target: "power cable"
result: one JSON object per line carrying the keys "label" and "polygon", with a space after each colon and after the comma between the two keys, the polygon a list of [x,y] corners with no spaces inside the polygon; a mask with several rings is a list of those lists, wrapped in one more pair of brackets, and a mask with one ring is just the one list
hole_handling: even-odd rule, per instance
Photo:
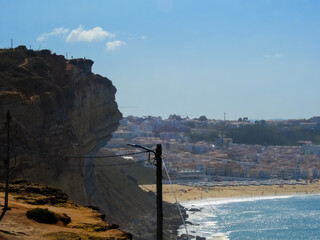
{"label": "power cable", "polygon": [[[28,153],[37,154],[43,156],[57,158],[70,158],[81,159],[85,158],[94,159],[98,158],[101,159],[106,158],[110,158],[119,157],[136,155],[146,153],[149,151],[144,151],[128,153],[123,154],[107,155],[91,157],[81,156],[76,156],[58,155],[54,155],[42,153],[34,151],[24,151],[21,153]],[[116,166],[131,165],[140,163],[146,161],[144,160],[140,160],[138,161],[133,162],[129,162],[110,164],[96,164],[93,166]],[[16,158],[16,153],[14,149],[13,150],[15,160]],[[6,145],[7,147],[7,144],[0,144],[1,145]]]}
{"label": "power cable", "polygon": [[[108,164],[95,164],[91,165],[91,167],[112,167],[125,166],[127,165],[142,164],[140,163],[146,161],[144,160],[139,160],[141,161],[129,162],[122,163]],[[71,170],[79,170],[79,166],[80,168],[83,167],[88,167],[90,166],[83,165],[76,165],[71,163],[71,164],[68,165],[68,169]]]}
{"label": "power cable", "polygon": [[185,228],[187,236],[187,239],[189,240],[189,236],[187,228],[187,226],[182,215],[182,213],[178,202],[172,186],[172,184],[167,168],[163,158],[162,159],[164,167],[165,170],[170,184],[171,190],[172,193],[175,199],[175,202],[177,206],[179,213]]}
{"label": "power cable", "polygon": [[122,163],[112,164],[94,164],[94,166],[99,166],[97,167],[104,166],[116,166],[131,165],[136,164],[146,161],[144,160],[139,160],[141,161],[131,162]]}
{"label": "power cable", "polygon": [[[110,155],[96,156],[81,156],[63,155],[59,155],[44,153],[35,151],[23,150],[20,153],[19,151],[20,155],[22,153],[29,153],[43,156],[47,157],[56,158],[63,158],[80,159],[84,159],[82,158],[91,159],[112,158],[119,157],[136,155],[146,153],[149,151],[131,152],[132,153],[119,154]],[[3,144],[1,145],[6,145],[4,144]]]}
{"label": "power cable", "polygon": [[[219,218],[226,223],[228,222],[222,217],[223,216],[223,215],[223,212],[219,209],[215,207],[211,204],[209,202],[206,198],[205,200],[209,206],[213,211],[214,212],[216,212],[218,218]],[[226,229],[227,229],[227,233],[230,232],[229,226],[227,225],[225,225]],[[221,213],[222,216],[221,216],[218,214]]]}

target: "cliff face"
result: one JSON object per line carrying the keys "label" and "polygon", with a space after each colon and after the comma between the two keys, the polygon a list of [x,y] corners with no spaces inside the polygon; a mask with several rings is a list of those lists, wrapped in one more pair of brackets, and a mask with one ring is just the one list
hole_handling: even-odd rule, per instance
{"label": "cliff face", "polygon": [[22,46],[15,49],[0,50],[0,150],[1,157],[6,158],[6,133],[5,124],[7,111],[10,111],[12,118],[12,144],[16,146],[11,153],[12,159],[14,154],[16,155],[13,177],[24,177],[49,184],[59,185],[73,197],[85,203],[86,197],[86,191],[82,177],[84,173],[83,159],[52,158],[48,155],[63,155],[72,156],[85,155],[103,145],[111,138],[112,132],[116,130],[122,117],[115,101],[116,89],[110,80],[91,72],[93,61],[82,59],[67,60],[62,56],[56,55],[47,50],[37,51],[28,50]]}
{"label": "cliff face", "polygon": [[86,153],[92,150],[98,145],[106,142],[117,127],[122,116],[117,107],[115,100],[116,89],[108,79],[92,73],[91,68],[93,61],[81,59],[65,60],[63,56],[53,55],[47,50],[36,52],[20,48],[0,52],[0,58],[4,62],[14,58],[17,63],[6,66],[0,62],[0,117],[0,127],[4,126],[6,111],[9,110],[21,129],[17,138],[22,139],[25,146],[38,150],[44,150],[48,153],[75,155]]}
{"label": "cliff face", "polygon": [[[102,213],[106,215],[106,220],[117,224],[123,229],[132,233],[136,239],[154,239],[155,213],[155,197],[141,190],[132,177],[128,177],[125,172],[116,167],[105,167],[106,164],[122,162],[123,158],[105,159],[55,157],[51,155],[70,156],[95,156],[98,149],[106,143],[116,129],[122,116],[118,109],[115,99],[116,90],[109,79],[92,73],[91,68],[93,61],[82,59],[67,60],[62,56],[56,55],[47,50],[37,51],[28,50],[24,47],[19,47],[15,49],[0,50],[0,159],[6,159],[6,135],[5,122],[8,109],[12,115],[11,127],[12,131],[11,152],[11,178],[26,178],[32,181],[58,186],[69,195],[72,200],[82,205],[89,205],[98,207]],[[179,214],[172,210],[172,206],[166,205],[165,209],[170,209],[165,225],[167,240],[170,235],[174,236],[174,225],[179,225]],[[0,180],[4,178],[3,160],[0,160]],[[139,172],[150,171],[150,169],[140,169]],[[105,151],[102,155],[109,155]]]}

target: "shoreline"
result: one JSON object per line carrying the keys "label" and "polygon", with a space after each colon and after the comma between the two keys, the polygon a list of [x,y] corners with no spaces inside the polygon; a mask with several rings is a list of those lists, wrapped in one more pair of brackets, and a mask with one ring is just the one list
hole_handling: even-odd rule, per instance
{"label": "shoreline", "polygon": [[[224,211],[225,208],[232,208],[236,209],[233,212],[237,211],[234,204],[240,204],[247,207],[239,212],[243,215],[252,212],[256,214],[261,214],[260,210],[253,209],[248,208],[248,206],[262,206],[261,204],[255,205],[260,201],[265,201],[264,205],[272,201],[282,199],[279,201],[283,204],[298,200],[289,200],[292,199],[297,199],[301,198],[300,202],[307,198],[314,198],[319,199],[320,193],[310,193],[308,194],[279,195],[273,196],[254,196],[218,198],[205,199],[193,200],[185,202],[181,202],[182,207],[187,210],[188,218],[185,220],[189,234],[189,236],[198,237],[205,240],[217,239],[224,240],[229,239],[229,234],[232,232],[238,232],[237,228],[230,231],[230,229],[221,227],[226,225],[226,221],[220,216],[225,216],[227,220],[232,214]],[[186,231],[182,224],[179,230],[179,236],[186,236]],[[217,226],[216,223],[222,221],[219,228],[212,230],[211,225]],[[256,231],[257,229],[252,229],[244,230],[245,231]],[[211,216],[215,217],[215,220],[211,220]],[[200,228],[198,227],[200,226],[204,227],[204,230]],[[264,226],[258,229],[265,229]],[[277,210],[281,212],[281,208]],[[269,210],[263,212],[270,212]],[[274,228],[270,228],[272,231]]]}
{"label": "shoreline", "polygon": [[[296,195],[298,194],[286,195],[279,195],[271,196],[273,195],[258,196],[260,195],[252,196],[241,196],[243,197],[237,196],[233,197],[221,198],[206,198],[194,200],[192,200],[184,202],[180,202],[180,203],[183,207],[192,208],[194,207],[197,208],[200,206],[209,204],[212,205],[218,205],[227,203],[240,202],[256,201],[261,200],[262,200],[285,199],[293,197],[297,197],[302,196],[300,197],[309,196],[320,196],[320,193],[311,193],[307,194],[302,194]],[[186,210],[189,211],[191,210]]]}
{"label": "shoreline", "polygon": [[[163,185],[163,200],[171,203],[175,203],[176,201],[172,193],[172,189],[177,199],[178,203],[193,201],[198,201],[204,199],[235,198],[239,197],[241,198],[254,197],[277,196],[305,195],[308,194],[320,194],[320,180],[315,182],[306,184],[307,185],[263,185],[257,186],[253,185],[245,186],[215,186],[211,187],[197,186],[190,186],[174,184],[170,186],[169,184]],[[140,188],[146,191],[156,192],[156,185],[140,185]]]}
{"label": "shoreline", "polygon": [[[218,237],[217,232],[213,235],[208,236],[203,233],[198,233],[198,223],[194,221],[193,217],[201,214],[203,206],[217,206],[221,204],[225,204],[235,202],[240,202],[257,201],[266,199],[287,198],[310,195],[320,195],[320,181],[316,181],[314,182],[303,185],[299,184],[293,185],[266,185],[232,186],[192,186],[173,184],[174,185],[166,184],[163,185],[163,200],[172,203],[176,203],[176,202],[171,189],[173,189],[178,202],[183,208],[187,210],[188,217],[185,220],[188,227],[189,236],[197,236],[202,238],[200,239],[229,239],[222,233]],[[140,185],[140,188],[146,191],[156,192],[156,185]],[[178,233],[180,237],[185,235],[184,225],[181,223]]]}

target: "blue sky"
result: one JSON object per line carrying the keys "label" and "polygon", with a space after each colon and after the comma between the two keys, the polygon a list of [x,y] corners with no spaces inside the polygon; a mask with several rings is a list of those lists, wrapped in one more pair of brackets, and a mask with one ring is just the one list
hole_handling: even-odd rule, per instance
{"label": "blue sky", "polygon": [[295,118],[308,118],[319,115],[320,91],[320,1],[314,0],[141,0],[103,0],[99,1],[65,0],[46,1],[40,0],[19,1],[15,0],[0,0],[0,48],[10,47],[11,37],[15,45],[25,45],[34,49],[48,49],[59,54],[76,57],[85,57],[94,60],[93,72],[109,77],[118,90],[116,98],[121,111],[124,115],[144,116],[149,115],[166,117],[174,113],[193,118],[205,115],[209,118],[222,119],[225,111],[228,119],[237,119],[242,116],[251,119]]}

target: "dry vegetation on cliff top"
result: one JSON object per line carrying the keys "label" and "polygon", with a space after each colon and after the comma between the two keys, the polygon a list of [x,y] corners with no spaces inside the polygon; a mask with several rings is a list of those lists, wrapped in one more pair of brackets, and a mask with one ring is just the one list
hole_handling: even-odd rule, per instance
{"label": "dry vegetation on cliff top", "polygon": [[[35,240],[39,239],[56,240],[67,240],[67,239],[82,240],[131,239],[131,234],[126,233],[118,229],[116,225],[107,223],[102,221],[101,214],[97,211],[90,208],[80,206],[69,200],[66,194],[54,187],[37,184],[32,184],[24,181],[10,184],[9,207],[12,209],[8,211],[0,223],[0,240]],[[71,222],[65,226],[61,221],[55,224],[49,224],[39,223],[26,217],[26,212],[37,207],[42,208],[46,208],[57,214],[66,214],[71,218]],[[4,184],[0,184],[0,199],[1,205],[4,201]]]}

